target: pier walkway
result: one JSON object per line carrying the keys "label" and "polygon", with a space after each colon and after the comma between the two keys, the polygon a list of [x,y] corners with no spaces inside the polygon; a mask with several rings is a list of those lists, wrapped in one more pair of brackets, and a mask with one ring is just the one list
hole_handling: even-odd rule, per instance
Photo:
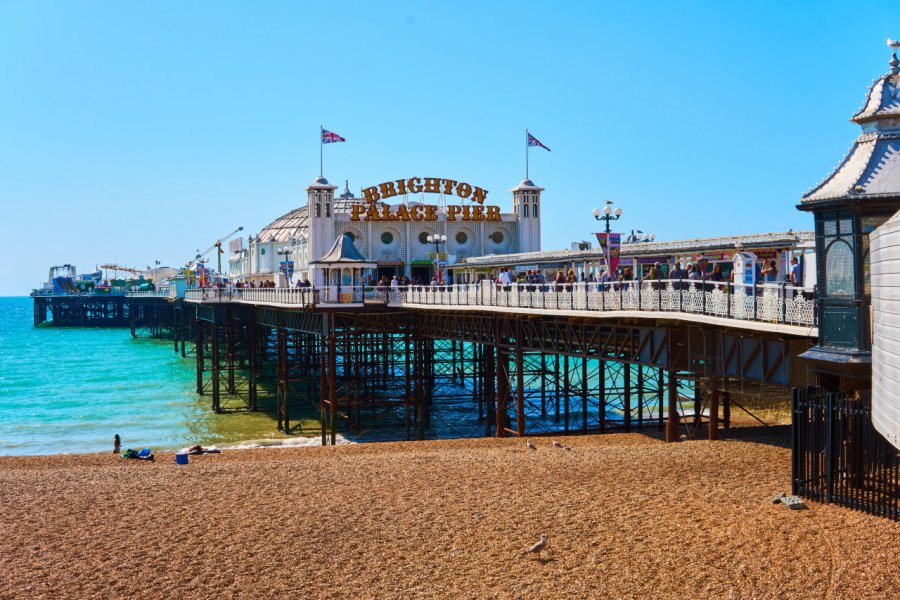
{"label": "pier walkway", "polygon": [[186,302],[205,304],[234,303],[284,308],[359,309],[373,305],[434,311],[444,310],[489,312],[610,319],[660,319],[684,321],[814,338],[818,335],[813,291],[784,284],[759,284],[755,286],[681,280],[661,280],[652,282],[617,284],[580,283],[560,285],[514,284],[503,286],[489,282],[436,286],[415,286],[404,288],[341,287],[248,289],[236,288],[230,292],[216,289],[192,289],[185,292]]}

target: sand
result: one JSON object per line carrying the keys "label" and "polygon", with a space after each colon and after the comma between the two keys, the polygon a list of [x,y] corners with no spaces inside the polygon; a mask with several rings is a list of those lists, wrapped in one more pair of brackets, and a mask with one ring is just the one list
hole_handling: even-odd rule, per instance
{"label": "sand", "polygon": [[[561,438],[573,451],[553,449],[548,438],[534,438],[538,452],[528,452],[523,441],[482,439],[234,451],[192,458],[189,466],[176,466],[172,454],[160,454],[155,464],[120,459],[111,454],[0,458],[0,596],[7,598],[95,598],[119,596],[149,598],[312,597],[641,597],[705,597],[888,598],[900,595],[900,524],[839,507],[813,503],[810,510],[796,512],[770,502],[773,495],[790,487],[790,450],[750,440],[667,444],[640,434]],[[539,559],[522,551],[545,532],[550,544]]]}

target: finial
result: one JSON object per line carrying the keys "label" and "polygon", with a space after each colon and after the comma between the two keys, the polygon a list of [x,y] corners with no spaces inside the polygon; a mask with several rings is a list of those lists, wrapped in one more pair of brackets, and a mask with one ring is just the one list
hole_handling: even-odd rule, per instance
{"label": "finial", "polygon": [[897,54],[898,53],[894,52],[890,61],[888,62],[891,67],[891,73],[896,74],[900,73],[900,60],[898,60]]}

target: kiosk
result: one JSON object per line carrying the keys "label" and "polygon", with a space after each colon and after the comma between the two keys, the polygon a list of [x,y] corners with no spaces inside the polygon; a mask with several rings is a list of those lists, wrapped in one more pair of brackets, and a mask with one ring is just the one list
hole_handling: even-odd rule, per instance
{"label": "kiosk", "polygon": [[756,283],[756,265],[757,257],[754,253],[748,252],[737,252],[732,259],[733,264],[732,281],[737,289],[742,289],[746,295],[751,295],[754,293],[754,287]]}

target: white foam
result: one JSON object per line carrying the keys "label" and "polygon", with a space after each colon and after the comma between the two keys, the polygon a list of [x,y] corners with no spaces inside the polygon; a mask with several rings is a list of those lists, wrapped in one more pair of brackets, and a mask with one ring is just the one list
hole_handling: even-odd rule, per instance
{"label": "white foam", "polygon": [[[320,436],[314,437],[295,437],[279,439],[269,439],[249,440],[230,446],[223,446],[223,450],[234,450],[264,448],[312,447],[322,445]],[[354,442],[341,435],[336,435],[336,444],[340,445],[347,444],[354,444]]]}

